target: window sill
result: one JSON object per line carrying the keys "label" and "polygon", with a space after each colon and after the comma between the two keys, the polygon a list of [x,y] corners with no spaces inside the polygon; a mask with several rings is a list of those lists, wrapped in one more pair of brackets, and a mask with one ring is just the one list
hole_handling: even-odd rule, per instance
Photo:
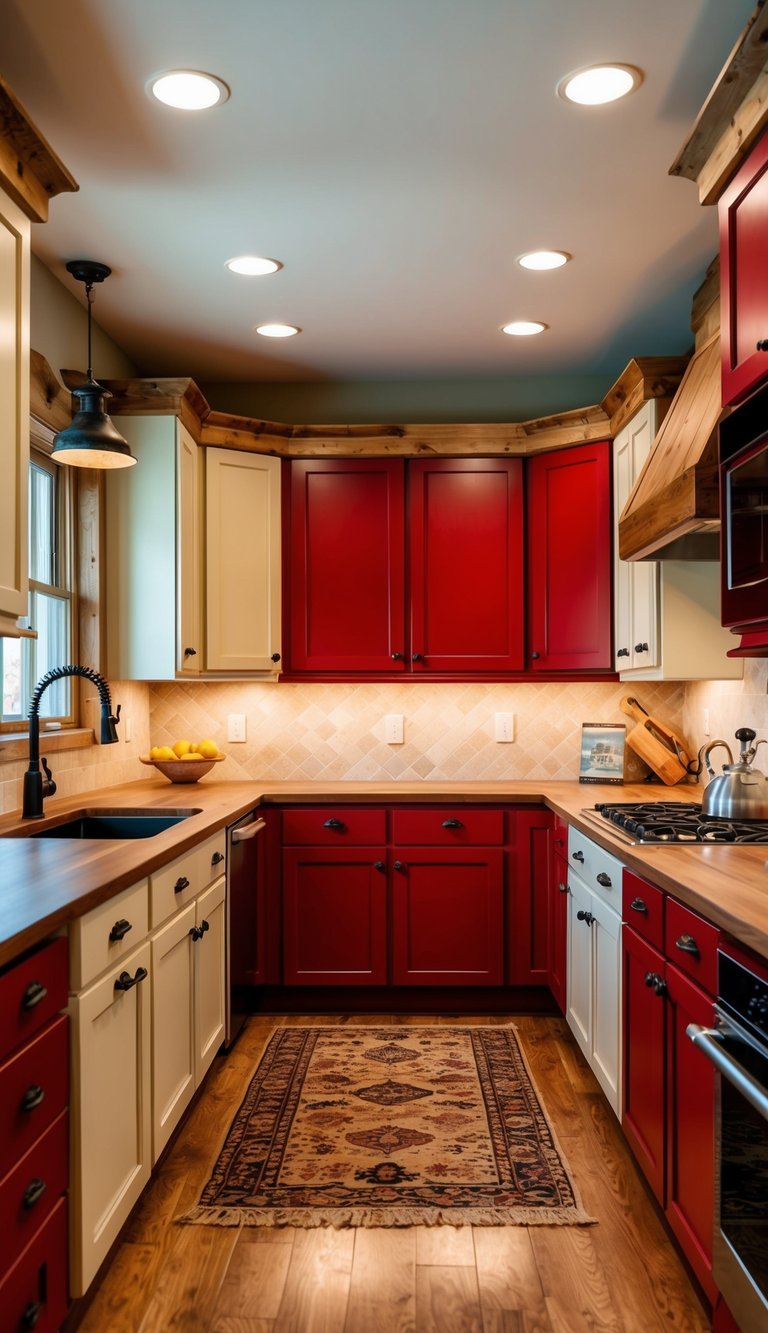
{"label": "window sill", "polygon": [[[64,728],[60,730],[42,731],[40,735],[40,751],[47,756],[49,753],[88,748],[96,743],[93,729],[81,728]],[[27,759],[29,754],[29,742],[28,733],[0,733],[0,763]]]}

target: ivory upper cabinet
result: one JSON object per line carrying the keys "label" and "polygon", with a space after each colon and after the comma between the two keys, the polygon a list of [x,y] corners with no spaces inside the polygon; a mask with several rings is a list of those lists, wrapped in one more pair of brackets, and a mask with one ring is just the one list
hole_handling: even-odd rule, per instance
{"label": "ivory upper cabinet", "polygon": [[280,575],[281,565],[280,522],[280,460],[275,457],[234,450],[210,448],[205,451],[206,493],[206,670],[220,672],[277,672],[281,658],[280,637]]}
{"label": "ivory upper cabinet", "polygon": [[29,301],[30,221],[18,207],[0,190],[0,309],[2,313],[3,335],[0,339],[0,472],[4,481],[0,490],[0,632],[14,633],[16,620],[27,612],[27,499],[29,440]]}
{"label": "ivory upper cabinet", "polygon": [[120,416],[119,426],[138,462],[136,467],[106,475],[107,614],[107,674],[116,679],[158,680],[197,675],[202,668],[201,603],[201,452],[184,426],[174,416]]}
{"label": "ivory upper cabinet", "polygon": [[733,643],[732,636],[720,624],[720,574],[718,561],[622,561],[618,555],[618,525],[621,513],[650,452],[661,421],[657,400],[649,400],[614,439],[614,590],[615,668],[625,680],[670,680],[740,678],[744,669],[739,661],[725,656]]}

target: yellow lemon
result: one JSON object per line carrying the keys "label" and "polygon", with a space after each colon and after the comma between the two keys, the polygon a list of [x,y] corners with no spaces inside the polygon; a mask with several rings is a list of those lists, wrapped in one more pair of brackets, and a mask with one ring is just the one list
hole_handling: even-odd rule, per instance
{"label": "yellow lemon", "polygon": [[163,746],[161,747],[157,747],[158,753],[152,757],[162,761],[175,760],[177,757],[172,748],[167,746]]}
{"label": "yellow lemon", "polygon": [[189,752],[192,748],[192,743],[188,740],[183,739],[177,741],[172,748],[176,757],[181,758]]}
{"label": "yellow lemon", "polygon": [[183,761],[190,761],[188,760],[199,761],[205,757],[198,752],[190,750],[179,757]]}
{"label": "yellow lemon", "polygon": [[154,760],[162,757],[161,753],[162,747],[158,746],[154,746],[150,748],[149,757]]}
{"label": "yellow lemon", "polygon": [[198,743],[197,750],[199,754],[206,758],[211,759],[217,757],[219,753],[218,745],[210,739],[203,739]]}

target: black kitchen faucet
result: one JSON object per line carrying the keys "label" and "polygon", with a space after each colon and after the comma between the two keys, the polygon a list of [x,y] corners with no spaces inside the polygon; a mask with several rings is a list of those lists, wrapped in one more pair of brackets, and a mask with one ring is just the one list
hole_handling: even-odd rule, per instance
{"label": "black kitchen faucet", "polygon": [[[101,705],[101,721],[100,740],[102,744],[110,744],[118,741],[116,728],[119,721],[120,705],[113,716],[108,683],[100,674],[91,668],[72,664],[52,669],[41,678],[34,690],[28,715],[29,721],[29,766],[24,776],[23,793],[23,818],[42,818],[44,797],[55,794],[56,786],[44,756],[40,761],[39,748],[39,709],[42,696],[49,685],[62,678],[75,676],[90,680],[97,686]],[[45,776],[41,771],[41,761]]]}

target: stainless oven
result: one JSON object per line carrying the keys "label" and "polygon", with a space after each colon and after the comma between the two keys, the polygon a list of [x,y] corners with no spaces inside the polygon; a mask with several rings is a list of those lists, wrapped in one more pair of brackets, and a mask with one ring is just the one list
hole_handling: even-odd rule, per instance
{"label": "stainless oven", "polygon": [[715,1146],[715,1210],[713,1244],[713,1276],[742,1333],[764,1333],[768,1326],[768,969],[762,975],[722,950],[719,955],[719,991],[714,1028],[709,1029],[690,1024],[687,1035],[715,1066],[717,1078]]}
{"label": "stainless oven", "polygon": [[225,1046],[230,1048],[242,1028],[249,1010],[249,989],[256,979],[253,960],[259,944],[260,924],[258,917],[263,878],[263,842],[261,835],[267,825],[257,810],[253,810],[227,829],[227,1012]]}

